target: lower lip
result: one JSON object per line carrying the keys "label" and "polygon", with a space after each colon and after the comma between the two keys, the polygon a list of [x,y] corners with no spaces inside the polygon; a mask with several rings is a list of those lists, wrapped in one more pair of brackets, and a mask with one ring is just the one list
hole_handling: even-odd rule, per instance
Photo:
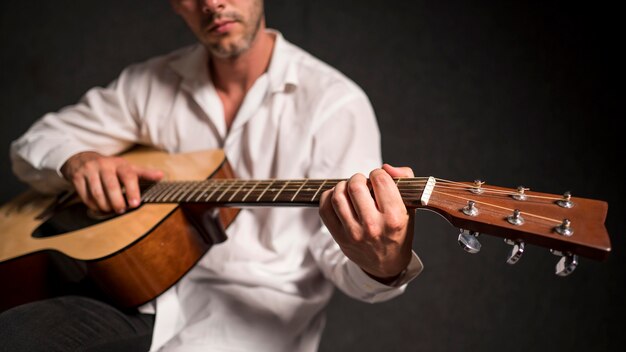
{"label": "lower lip", "polygon": [[227,22],[214,28],[210,31],[212,32],[220,34],[226,33],[226,32],[230,31],[235,24],[235,22]]}

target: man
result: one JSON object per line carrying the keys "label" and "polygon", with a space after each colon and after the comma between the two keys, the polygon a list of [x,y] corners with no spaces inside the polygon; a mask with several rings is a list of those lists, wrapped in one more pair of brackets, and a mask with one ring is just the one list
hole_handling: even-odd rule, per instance
{"label": "man", "polygon": [[[175,12],[182,17],[199,40],[199,44],[127,68],[109,87],[91,89],[79,104],[45,116],[11,146],[15,173],[40,191],[52,192],[72,185],[84,203],[93,210],[122,213],[139,205],[138,179],[159,180],[162,176],[158,170],[147,170],[131,165],[116,155],[135,144],[150,145],[173,153],[222,147],[237,175],[242,178],[324,178],[353,176],[321,195],[319,215],[312,209],[244,209],[228,229],[229,240],[212,248],[184,278],[154,301],[139,308],[139,312],[121,312],[102,303],[78,297],[54,299],[18,307],[0,315],[1,340],[5,343],[31,350],[37,346],[73,349],[192,351],[199,350],[316,351],[324,324],[323,309],[331,297],[333,284],[352,297],[369,302],[385,301],[403,292],[405,285],[421,271],[422,265],[411,249],[414,217],[404,206],[392,177],[412,177],[410,169],[381,166],[378,126],[366,95],[349,79],[286,41],[278,32],[265,29],[262,0],[170,0]],[[374,198],[363,173],[373,169],[369,175]],[[39,335],[32,337],[32,330],[45,331],[45,340]]]}

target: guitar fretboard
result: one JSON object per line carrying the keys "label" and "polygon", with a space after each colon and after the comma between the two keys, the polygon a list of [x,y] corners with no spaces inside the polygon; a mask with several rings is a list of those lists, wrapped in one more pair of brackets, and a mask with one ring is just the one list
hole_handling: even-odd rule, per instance
{"label": "guitar fretboard", "polygon": [[[146,203],[206,203],[220,205],[280,205],[317,206],[323,192],[332,188],[343,179],[256,180],[224,179],[211,179],[203,181],[165,181],[156,183],[147,189],[142,195],[142,201]],[[396,178],[395,181],[405,202],[414,202],[420,199],[426,181],[422,178]]]}

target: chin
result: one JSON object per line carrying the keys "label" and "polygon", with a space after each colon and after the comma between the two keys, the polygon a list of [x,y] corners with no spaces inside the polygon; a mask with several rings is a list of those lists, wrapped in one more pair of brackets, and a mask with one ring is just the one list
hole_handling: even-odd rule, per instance
{"label": "chin", "polygon": [[250,45],[244,41],[232,42],[234,41],[229,41],[222,43],[212,43],[207,46],[211,54],[216,57],[223,58],[231,58],[236,57],[240,55],[244,52],[249,49]]}

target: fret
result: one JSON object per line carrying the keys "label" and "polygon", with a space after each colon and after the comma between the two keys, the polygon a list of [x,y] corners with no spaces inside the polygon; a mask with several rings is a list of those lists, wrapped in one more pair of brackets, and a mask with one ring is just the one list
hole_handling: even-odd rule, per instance
{"label": "fret", "polygon": [[317,190],[311,199],[311,203],[312,202],[316,199],[315,198],[325,184],[326,184],[327,180],[324,180],[318,188]]}
{"label": "fret", "polygon": [[290,181],[288,180],[286,181],[285,182],[283,186],[274,197],[272,200],[272,202],[275,202],[276,200],[283,191],[286,188]]}
{"label": "fret", "polygon": [[206,184],[203,191],[196,197],[194,201],[197,202],[199,202],[202,197],[216,182],[215,180],[211,180],[206,183]]}
{"label": "fret", "polygon": [[158,182],[147,190],[143,197],[145,202],[154,202],[154,201],[158,196],[162,188]]}
{"label": "fret", "polygon": [[[142,195],[142,201],[147,203],[198,202],[236,203],[254,202],[269,203],[316,203],[324,191],[332,188],[339,179],[317,179],[283,180],[273,179],[259,180],[218,179],[217,180],[160,182],[149,187]],[[423,184],[414,178],[395,178],[394,181],[399,190],[404,200],[421,197]],[[254,183],[250,188],[250,183]]]}
{"label": "fret", "polygon": [[141,196],[143,197],[145,202],[153,202],[160,194],[163,190],[163,186],[161,183],[157,183],[153,185]]}
{"label": "fret", "polygon": [[271,181],[268,185],[258,197],[256,200],[257,202],[260,201],[260,200],[267,191],[274,183],[276,181]]}
{"label": "fret", "polygon": [[229,182],[231,183],[230,186],[225,189],[216,200],[216,202],[220,202],[221,198],[237,183],[235,182]]}
{"label": "fret", "polygon": [[180,202],[185,196],[188,192],[192,185],[192,183],[188,182],[184,182],[179,184],[178,191],[171,197],[173,197],[172,201]]}
{"label": "fret", "polygon": [[246,194],[241,201],[244,202],[245,200],[249,195],[257,186],[261,181],[257,181],[252,187]]}
{"label": "fret", "polygon": [[159,188],[158,185],[160,184],[155,184],[150,187],[141,195],[142,201],[147,203],[152,202],[153,196],[154,198],[154,193],[156,193]]}
{"label": "fret", "polygon": [[302,189],[307,182],[309,180],[304,180],[304,181],[300,187],[298,189],[293,196],[290,201],[293,202],[296,197]]}
{"label": "fret", "polygon": [[247,185],[249,181],[247,180],[245,180],[237,190],[229,197],[228,202],[232,202],[234,198],[241,190],[242,189]]}
{"label": "fret", "polygon": [[[205,197],[205,201],[210,201],[211,197],[222,187],[225,182],[221,182],[223,184],[221,184],[214,189],[209,195]],[[220,183],[219,182],[215,182],[218,183]]]}
{"label": "fret", "polygon": [[169,196],[173,191],[172,183],[168,183],[164,184],[164,190],[157,199],[158,202],[167,202],[167,200]]}
{"label": "fret", "polygon": [[190,193],[185,200],[186,202],[190,202],[196,195],[199,191],[203,189],[202,185],[203,186],[207,186],[207,182],[205,181],[201,181],[199,182],[195,182],[191,188],[192,192],[190,192]]}

